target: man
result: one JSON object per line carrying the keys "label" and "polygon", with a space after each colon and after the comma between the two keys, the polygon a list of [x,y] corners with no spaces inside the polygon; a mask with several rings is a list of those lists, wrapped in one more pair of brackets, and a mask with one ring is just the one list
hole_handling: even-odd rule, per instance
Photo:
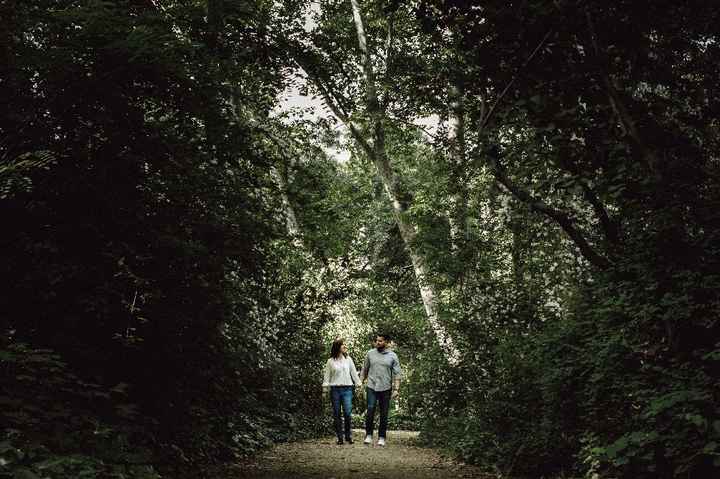
{"label": "man", "polygon": [[361,382],[367,380],[367,390],[366,437],[363,444],[372,444],[373,440],[374,417],[376,404],[380,406],[380,418],[378,432],[378,446],[385,446],[390,399],[395,399],[399,393],[400,377],[402,373],[399,360],[395,353],[387,349],[388,342],[392,339],[385,333],[376,335],[375,342],[375,348],[368,351],[366,355],[361,373]]}

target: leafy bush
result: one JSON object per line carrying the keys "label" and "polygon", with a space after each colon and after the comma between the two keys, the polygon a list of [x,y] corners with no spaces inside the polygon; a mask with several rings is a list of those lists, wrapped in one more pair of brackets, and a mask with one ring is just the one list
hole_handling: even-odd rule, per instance
{"label": "leafy bush", "polygon": [[104,478],[119,477],[151,479],[160,477],[155,468],[156,455],[153,449],[152,422],[138,413],[136,404],[129,401],[127,385],[120,383],[110,388],[84,381],[72,373],[60,356],[47,349],[33,349],[21,342],[0,349],[0,375],[4,390],[0,395],[0,416],[3,426],[0,442],[0,477],[29,479],[42,477],[65,478],[92,477]]}
{"label": "leafy bush", "polygon": [[[663,327],[654,322],[658,314],[646,315],[654,289],[641,286],[652,281],[646,277],[629,290],[615,280],[588,285],[578,298],[571,316],[546,323],[528,335],[509,334],[494,345],[489,363],[495,366],[483,376],[484,382],[465,384],[466,397],[426,415],[421,437],[429,444],[445,447],[466,460],[506,474],[513,472],[544,476],[568,473],[591,477],[664,478],[683,477],[700,478],[713,477],[720,468],[720,387],[716,381],[720,345],[703,339],[715,337],[715,321],[703,322],[709,310],[703,308],[700,315],[683,305],[668,314],[687,329],[677,340],[694,346],[672,346]],[[474,377],[466,371],[434,369],[432,374],[423,374],[426,405],[441,404],[458,377]],[[689,284],[675,284],[673,295],[697,295],[701,288],[686,293],[681,290],[694,288]]]}

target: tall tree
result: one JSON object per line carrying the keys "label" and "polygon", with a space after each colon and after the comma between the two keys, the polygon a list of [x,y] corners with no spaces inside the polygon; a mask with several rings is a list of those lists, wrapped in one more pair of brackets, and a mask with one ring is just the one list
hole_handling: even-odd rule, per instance
{"label": "tall tree", "polygon": [[[388,199],[402,239],[410,257],[428,322],[448,360],[452,362],[457,362],[459,353],[450,335],[439,316],[439,296],[432,281],[432,273],[417,241],[417,231],[407,213],[412,201],[412,192],[407,191],[391,162],[386,143],[386,126],[390,121],[387,115],[387,107],[393,100],[389,85],[394,75],[392,64],[395,53],[395,23],[400,11],[399,3],[392,5],[383,13],[386,19],[384,23],[385,36],[382,54],[385,75],[381,83],[375,70],[378,60],[373,53],[372,41],[366,29],[365,14],[358,0],[350,0],[349,12],[352,16],[357,49],[350,48],[343,61],[349,63],[356,50],[359,58],[358,71],[360,77],[348,78],[344,67],[338,65],[338,71],[326,71],[327,63],[320,65],[320,59],[328,52],[301,50],[297,58],[300,66],[304,69],[334,115],[344,123],[363,152],[374,165]],[[342,89],[334,83],[347,81],[344,89],[363,91],[362,101],[346,97]]]}

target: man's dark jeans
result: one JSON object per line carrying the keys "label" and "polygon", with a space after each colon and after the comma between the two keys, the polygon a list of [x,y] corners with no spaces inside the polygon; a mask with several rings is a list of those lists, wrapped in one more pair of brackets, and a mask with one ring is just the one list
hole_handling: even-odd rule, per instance
{"label": "man's dark jeans", "polygon": [[375,409],[377,404],[380,409],[380,416],[378,432],[378,437],[382,438],[386,438],[388,418],[388,414],[391,394],[391,390],[381,391],[375,391],[371,388],[367,388],[367,403],[366,426],[366,435],[373,435]]}

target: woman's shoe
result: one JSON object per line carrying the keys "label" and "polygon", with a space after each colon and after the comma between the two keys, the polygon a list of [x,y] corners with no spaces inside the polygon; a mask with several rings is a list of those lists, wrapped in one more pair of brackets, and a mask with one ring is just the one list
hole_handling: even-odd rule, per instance
{"label": "woman's shoe", "polygon": [[343,444],[343,440],[344,439],[340,438],[338,439],[337,440],[337,445],[341,445]]}
{"label": "woman's shoe", "polygon": [[352,438],[353,437],[346,437],[345,440],[348,444],[353,444],[354,442]]}

